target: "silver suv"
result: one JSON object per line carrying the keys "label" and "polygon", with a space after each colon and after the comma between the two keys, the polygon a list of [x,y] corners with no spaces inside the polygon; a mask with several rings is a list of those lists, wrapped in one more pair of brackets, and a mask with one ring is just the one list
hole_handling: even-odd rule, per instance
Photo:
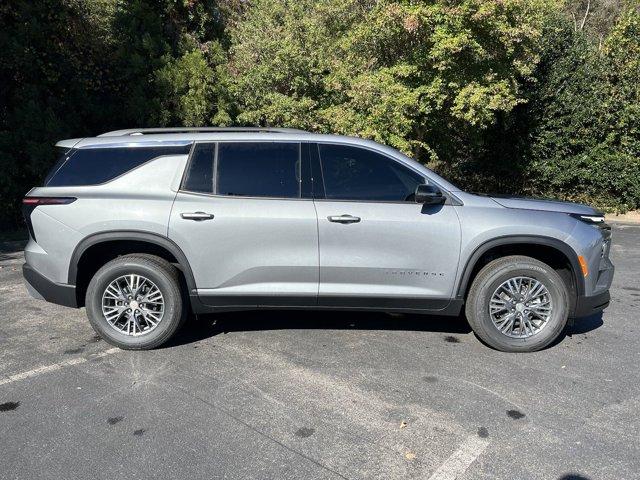
{"label": "silver suv", "polygon": [[61,157],[42,185],[31,190],[22,202],[30,235],[23,272],[30,294],[54,303],[76,308],[84,306],[93,328],[108,342],[125,349],[147,349],[161,345],[174,335],[188,314],[262,308],[329,309],[404,312],[457,316],[463,310],[476,335],[489,346],[506,351],[535,351],[557,340],[569,318],[597,313],[607,306],[614,268],[609,259],[610,231],[601,213],[585,205],[562,202],[476,195],[464,192],[419,163],[388,147],[362,139],[275,128],[126,129],[88,138],[60,141]]}

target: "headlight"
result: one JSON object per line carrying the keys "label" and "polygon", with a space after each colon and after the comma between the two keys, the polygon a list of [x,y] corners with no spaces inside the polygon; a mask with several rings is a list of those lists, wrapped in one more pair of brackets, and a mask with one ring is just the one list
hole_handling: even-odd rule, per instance
{"label": "headlight", "polygon": [[604,224],[605,220],[604,215],[589,215],[573,214],[569,214],[573,217],[586,223],[599,225],[597,224]]}
{"label": "headlight", "polygon": [[597,215],[592,215],[570,214],[573,217],[583,222],[593,226],[599,229],[606,242],[611,238],[611,226],[605,222],[604,216],[603,214]]}

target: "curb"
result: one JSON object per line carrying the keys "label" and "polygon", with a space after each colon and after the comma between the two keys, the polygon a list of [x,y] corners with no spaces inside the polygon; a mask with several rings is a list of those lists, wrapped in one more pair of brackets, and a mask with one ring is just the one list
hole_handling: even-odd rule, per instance
{"label": "curb", "polygon": [[608,223],[620,223],[636,225],[640,225],[640,215],[637,214],[633,215],[629,215],[623,214],[621,215],[605,215],[605,221]]}

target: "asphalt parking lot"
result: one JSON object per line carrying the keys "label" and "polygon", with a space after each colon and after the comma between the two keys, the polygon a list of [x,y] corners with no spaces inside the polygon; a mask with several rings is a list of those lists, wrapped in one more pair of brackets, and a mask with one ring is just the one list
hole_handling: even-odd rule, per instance
{"label": "asphalt parking lot", "polygon": [[615,225],[612,256],[617,268],[610,307],[601,315],[579,320],[560,343],[536,354],[504,354],[482,346],[462,319],[358,313],[296,312],[249,312],[208,316],[190,323],[171,346],[150,352],[125,352],[113,348],[95,336],[82,310],[66,309],[28,298],[21,276],[22,253],[17,243],[0,246],[0,479],[150,478],[307,479],[631,479],[640,477],[640,343],[638,312],[640,305],[640,226]]}

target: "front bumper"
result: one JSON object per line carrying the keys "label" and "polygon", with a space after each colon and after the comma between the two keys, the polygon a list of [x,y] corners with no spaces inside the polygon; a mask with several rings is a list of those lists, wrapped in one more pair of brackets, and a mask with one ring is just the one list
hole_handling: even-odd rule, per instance
{"label": "front bumper", "polygon": [[598,313],[605,309],[610,304],[610,292],[607,290],[594,296],[578,296],[572,317],[577,318],[588,316]]}
{"label": "front bumper", "polygon": [[39,273],[26,263],[22,267],[25,285],[29,293],[33,298],[45,300],[52,303],[64,306],[78,308],[78,304],[76,296],[76,287],[73,285],[59,284],[52,281]]}

